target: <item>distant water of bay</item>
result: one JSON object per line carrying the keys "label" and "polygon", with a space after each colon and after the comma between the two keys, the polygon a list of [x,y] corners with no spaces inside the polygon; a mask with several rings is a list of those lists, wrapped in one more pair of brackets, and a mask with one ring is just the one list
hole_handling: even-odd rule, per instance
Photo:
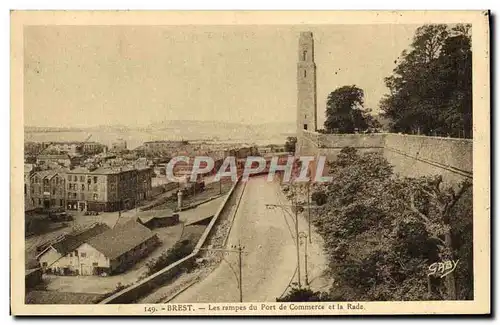
{"label": "distant water of bay", "polygon": [[153,131],[131,130],[93,130],[91,131],[73,131],[51,132],[25,132],[25,141],[42,142],[67,141],[83,141],[91,135],[89,141],[95,141],[109,146],[120,138],[125,140],[129,149],[133,149],[141,145],[147,141],[172,140],[194,140],[199,141],[203,140],[218,143],[242,143],[259,145],[274,144],[284,144],[287,136],[292,135],[283,133],[271,134],[247,134],[240,136],[230,136],[226,137],[219,135],[213,137],[200,134],[185,134],[181,135],[165,130]]}

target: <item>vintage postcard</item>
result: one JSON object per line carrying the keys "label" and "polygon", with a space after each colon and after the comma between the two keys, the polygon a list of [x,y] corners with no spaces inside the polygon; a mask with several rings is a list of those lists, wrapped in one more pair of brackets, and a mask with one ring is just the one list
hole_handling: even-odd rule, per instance
{"label": "vintage postcard", "polygon": [[203,12],[11,11],[11,308],[13,315],[290,315],[490,314],[490,192],[489,11]]}

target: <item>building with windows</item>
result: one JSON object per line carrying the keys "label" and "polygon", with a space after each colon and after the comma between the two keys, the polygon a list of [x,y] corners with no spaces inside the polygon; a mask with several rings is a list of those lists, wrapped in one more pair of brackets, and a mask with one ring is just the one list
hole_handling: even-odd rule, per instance
{"label": "building with windows", "polygon": [[82,154],[87,155],[91,155],[98,154],[106,150],[103,144],[94,141],[88,142],[80,142],[52,142],[45,144],[46,150],[50,152],[66,153],[72,155],[78,155]]}
{"label": "building with windows", "polygon": [[51,273],[65,275],[76,275],[81,273],[82,268],[80,260],[81,252],[77,250],[88,240],[110,229],[106,224],[95,224],[94,225],[86,229],[68,234],[58,241],[53,243],[42,251],[40,253],[37,257],[44,273]]}
{"label": "building with windows", "polygon": [[26,195],[26,199],[31,200],[26,204],[34,208],[42,208],[47,209],[52,208],[65,207],[65,178],[66,169],[55,169],[53,170],[45,170],[32,173],[29,178],[29,195]]}
{"label": "building with windows", "polygon": [[44,272],[65,275],[108,275],[124,271],[146,256],[156,247],[159,242],[158,236],[153,231],[134,220],[117,225],[112,229],[103,224],[98,224],[82,232],[69,235],[60,241],[53,244],[40,253],[37,257]]}
{"label": "building with windows", "polygon": [[67,209],[85,211],[83,210],[98,211],[115,211],[134,208],[139,203],[151,197],[152,193],[152,188],[151,179],[153,175],[153,170],[149,167],[142,167],[123,166],[119,167],[100,167],[96,169],[80,168],[76,168],[67,172],[66,177]]}

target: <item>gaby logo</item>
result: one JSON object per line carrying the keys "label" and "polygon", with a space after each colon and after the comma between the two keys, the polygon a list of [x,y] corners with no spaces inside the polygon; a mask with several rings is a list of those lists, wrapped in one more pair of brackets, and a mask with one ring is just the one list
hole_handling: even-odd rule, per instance
{"label": "gaby logo", "polygon": [[[233,156],[226,157],[215,173],[215,181],[219,181],[222,177],[230,177],[234,182],[240,174],[243,181],[247,181],[251,175],[258,175],[267,174],[267,181],[273,181],[277,172],[283,173],[283,182],[289,182],[293,179],[294,182],[327,182],[331,181],[332,177],[323,176],[326,159],[324,156],[300,156],[298,157],[289,155],[280,157],[276,156],[268,160],[260,156],[250,156],[242,160],[238,160]],[[206,156],[199,156],[192,158],[185,156],[178,156],[171,159],[166,166],[166,175],[168,180],[175,182],[180,182],[188,180],[194,183],[202,175],[214,173],[215,165],[213,158]]]}
{"label": "gaby logo", "polygon": [[439,277],[442,278],[453,272],[456,268],[458,264],[459,260],[457,259],[456,261],[452,260],[448,260],[441,262],[437,262],[430,265],[429,268],[430,273],[428,273],[428,276],[434,275]]}

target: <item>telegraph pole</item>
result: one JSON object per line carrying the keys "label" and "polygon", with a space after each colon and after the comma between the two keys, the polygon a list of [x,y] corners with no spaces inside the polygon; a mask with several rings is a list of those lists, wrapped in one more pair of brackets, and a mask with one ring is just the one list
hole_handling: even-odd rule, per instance
{"label": "telegraph pole", "polygon": [[245,251],[244,252],[245,247],[241,246],[241,242],[239,241],[238,240],[238,245],[231,245],[231,249],[217,248],[200,248],[200,250],[207,251],[217,251],[225,253],[237,253],[238,255],[238,259],[239,275],[237,274],[236,273],[234,269],[228,261],[222,256],[223,259],[228,265],[235,276],[237,281],[237,284],[239,288],[239,298],[240,302],[243,302],[242,275],[243,277],[242,270],[242,256]]}
{"label": "telegraph pole", "polygon": [[241,242],[239,241],[238,247],[239,265],[239,279],[240,297],[240,302],[243,302],[243,298],[242,283],[242,251]]}
{"label": "telegraph pole", "polygon": [[298,284],[299,288],[301,288],[301,282],[300,263],[300,257],[299,238],[298,218],[298,207],[296,203],[296,198],[295,199],[294,205],[295,213],[295,229],[296,237],[295,235],[296,241],[296,246],[297,262],[297,266]]}
{"label": "telegraph pole", "polygon": [[[282,204],[266,204],[266,208],[271,209],[277,207],[290,207],[294,209],[295,211],[295,227],[296,249],[297,261],[298,279],[298,283],[299,287],[301,287],[300,270],[300,253],[299,244],[300,246],[299,239],[298,217],[298,208],[301,207],[305,207],[305,205],[297,205],[294,198],[294,204],[290,205]],[[308,206],[309,209],[316,209],[321,207],[315,206]],[[309,237],[305,234],[304,232],[305,237]]]}
{"label": "telegraph pole", "polygon": [[309,243],[312,243],[311,232],[311,216],[310,199],[310,185],[308,182],[307,189],[307,197],[308,215],[308,231]]}
{"label": "telegraph pole", "polygon": [[305,238],[304,242],[305,248],[304,256],[305,262],[305,283],[307,287],[309,285],[308,272],[308,265],[307,261],[308,257],[307,250],[308,243],[307,242],[307,238],[308,236],[303,232],[302,232],[299,234],[301,238]]}

